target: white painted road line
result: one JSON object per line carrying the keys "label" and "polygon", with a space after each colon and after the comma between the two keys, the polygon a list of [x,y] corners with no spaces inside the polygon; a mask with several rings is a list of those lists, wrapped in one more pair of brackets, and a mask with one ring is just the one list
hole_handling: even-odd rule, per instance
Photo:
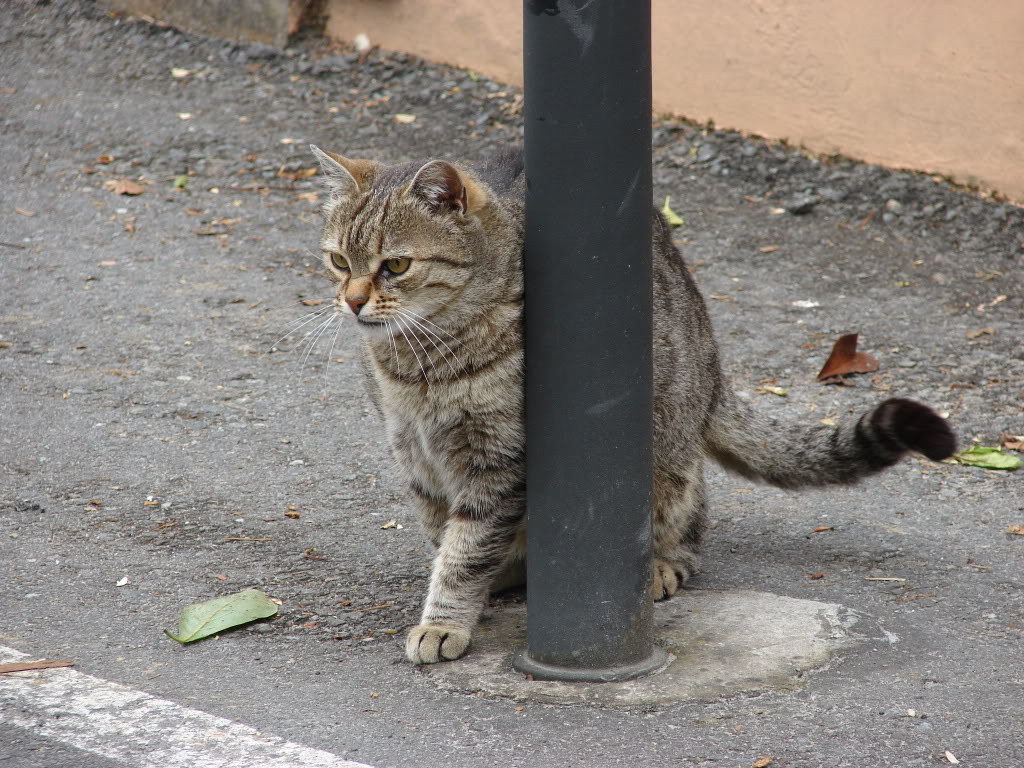
{"label": "white painted road line", "polygon": [[[373,768],[264,733],[248,726],[185,707],[168,700],[66,668],[0,674],[0,722],[32,730],[33,735],[102,756],[134,768]],[[0,663],[27,661],[29,655],[0,645]]]}

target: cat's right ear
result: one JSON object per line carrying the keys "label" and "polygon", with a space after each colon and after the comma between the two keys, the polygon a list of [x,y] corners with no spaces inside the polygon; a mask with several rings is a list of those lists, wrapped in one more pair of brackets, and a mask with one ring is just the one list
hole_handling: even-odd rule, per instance
{"label": "cat's right ear", "polygon": [[314,145],[310,145],[311,152],[318,158],[324,182],[330,191],[332,199],[354,196],[365,189],[374,169],[377,164],[369,160],[347,158],[329,151],[322,150]]}

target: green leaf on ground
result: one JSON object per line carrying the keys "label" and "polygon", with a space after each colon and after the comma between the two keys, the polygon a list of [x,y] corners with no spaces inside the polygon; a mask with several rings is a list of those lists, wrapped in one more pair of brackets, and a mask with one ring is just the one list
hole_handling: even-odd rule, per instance
{"label": "green leaf on ground", "polygon": [[684,219],[674,212],[670,207],[670,197],[666,196],[664,205],[661,211],[667,222],[673,227],[678,227],[684,225]]}
{"label": "green leaf on ground", "polygon": [[187,186],[189,179],[188,175],[182,174],[175,177],[174,182],[174,186],[179,189],[183,189]]}
{"label": "green leaf on ground", "polygon": [[988,469],[1007,470],[1016,470],[1022,466],[1022,458],[1003,452],[999,447],[974,446],[957,454],[956,458],[959,463]]}
{"label": "green leaf on ground", "polygon": [[172,639],[183,644],[204,638],[230,628],[259,619],[275,615],[278,611],[278,606],[263,592],[253,589],[248,589],[229,596],[187,606],[183,609],[180,616],[177,635],[165,630],[165,634]]}

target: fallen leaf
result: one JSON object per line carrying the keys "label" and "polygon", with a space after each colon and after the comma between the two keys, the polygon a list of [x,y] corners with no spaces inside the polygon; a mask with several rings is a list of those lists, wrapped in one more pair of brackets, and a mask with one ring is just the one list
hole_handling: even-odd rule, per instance
{"label": "fallen leaf", "polygon": [[1012,525],[1007,528],[1007,534],[1024,536],[1024,525]]}
{"label": "fallen leaf", "polygon": [[779,208],[777,207],[769,209],[770,215],[781,215],[786,213],[786,208]]}
{"label": "fallen leaf", "polygon": [[156,500],[147,500],[143,502],[144,507],[145,506],[159,506],[160,502]]}
{"label": "fallen leaf", "polygon": [[681,226],[685,223],[683,218],[674,212],[670,207],[670,196],[666,196],[664,205],[661,212],[670,226],[675,227]]}
{"label": "fallen leaf", "polygon": [[19,214],[24,216],[31,217],[35,215],[35,212],[24,209],[15,206],[15,212]]}
{"label": "fallen leaf", "polygon": [[395,520],[393,519],[386,522],[379,527],[382,529],[403,529],[404,527]]}
{"label": "fallen leaf", "polygon": [[834,530],[833,526],[818,526],[813,529],[813,532],[816,533],[824,532]]}
{"label": "fallen leaf", "polygon": [[289,511],[284,513],[284,516],[290,519],[298,519],[301,517],[301,513],[294,511]]}
{"label": "fallen leaf", "polygon": [[789,394],[787,390],[781,387],[771,386],[761,386],[756,391],[762,394],[773,394],[780,397],[787,397]]}
{"label": "fallen leaf", "polygon": [[983,335],[993,335],[995,332],[994,328],[990,327],[986,327],[965,333],[968,339],[975,339]]}
{"label": "fallen leaf", "polygon": [[775,245],[771,245],[767,246],[763,246],[758,249],[760,253],[771,253],[780,250],[781,246]]}
{"label": "fallen leaf", "polygon": [[977,311],[982,313],[1008,299],[1006,295],[999,295],[991,301],[987,303],[979,304],[976,308]]}
{"label": "fallen leaf", "polygon": [[762,756],[751,764],[751,768],[765,768],[770,765],[773,761],[773,757],[769,756]]}
{"label": "fallen leaf", "polygon": [[121,587],[126,585],[130,582],[127,576],[124,576],[115,583],[115,587]]}
{"label": "fallen leaf", "polygon": [[177,635],[165,630],[168,637],[182,644],[188,643],[255,620],[272,616],[278,612],[278,606],[263,592],[253,589],[247,589],[227,597],[187,606],[181,611]]}
{"label": "fallen leaf", "polygon": [[956,461],[962,464],[988,469],[999,470],[1017,470],[1023,463],[1020,457],[1005,453],[998,447],[973,446],[955,455]]}
{"label": "fallen leaf", "polygon": [[120,179],[116,180],[110,180],[103,185],[116,194],[134,196],[141,195],[145,191],[143,187],[135,182],[128,179]]}
{"label": "fallen leaf", "polygon": [[52,668],[73,666],[74,662],[70,660],[39,660],[41,661],[0,664],[0,673],[7,673]]}
{"label": "fallen leaf", "polygon": [[187,175],[183,174],[175,177],[174,182],[174,187],[178,189],[182,189],[186,188],[189,179]]}
{"label": "fallen leaf", "polygon": [[182,68],[175,67],[170,69],[171,76],[176,79],[181,79],[193,74],[193,70]]}
{"label": "fallen leaf", "polygon": [[947,750],[944,754],[947,761],[951,764],[959,764],[960,762],[955,756],[954,754]]}
{"label": "fallen leaf", "polygon": [[184,211],[186,215],[193,216],[202,216],[206,212],[200,209],[190,208],[185,208]]}
{"label": "fallen leaf", "polygon": [[95,162],[98,164],[111,164],[115,160],[114,156],[108,154],[104,154],[97,157]]}
{"label": "fallen leaf", "polygon": [[856,351],[858,334],[848,334],[840,337],[835,343],[831,353],[824,366],[817,376],[818,382],[832,377],[856,373],[866,373],[878,370],[879,366],[878,360],[869,354]]}
{"label": "fallen leaf", "polygon": [[1001,439],[1002,447],[1009,450],[1021,451],[1024,450],[1024,436],[1020,435],[1004,435]]}
{"label": "fallen leaf", "polygon": [[398,113],[393,116],[393,120],[398,123],[403,124],[410,124],[416,121],[416,115],[404,113]]}
{"label": "fallen leaf", "polygon": [[826,573],[824,572],[814,572],[816,573],[809,574],[807,578],[811,580],[821,580],[825,577]]}
{"label": "fallen leaf", "polygon": [[298,180],[310,178],[318,174],[318,169],[314,167],[303,169],[293,172],[285,171],[283,165],[279,170],[277,174],[278,177],[285,178],[292,180]]}

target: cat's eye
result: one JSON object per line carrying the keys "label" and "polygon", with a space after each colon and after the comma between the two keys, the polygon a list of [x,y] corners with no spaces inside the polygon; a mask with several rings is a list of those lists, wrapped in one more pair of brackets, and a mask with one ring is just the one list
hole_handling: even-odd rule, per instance
{"label": "cat's eye", "polygon": [[391,259],[387,259],[384,263],[385,268],[391,273],[396,275],[401,274],[407,271],[411,264],[411,259],[407,258],[393,258]]}
{"label": "cat's eye", "polygon": [[340,270],[349,270],[349,264],[346,258],[340,254],[336,253],[331,253],[331,261],[334,267]]}

